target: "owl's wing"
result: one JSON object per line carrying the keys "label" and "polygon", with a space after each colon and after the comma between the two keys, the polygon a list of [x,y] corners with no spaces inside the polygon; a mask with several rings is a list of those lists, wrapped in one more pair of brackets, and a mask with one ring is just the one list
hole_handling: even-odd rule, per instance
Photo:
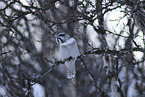
{"label": "owl's wing", "polygon": [[65,43],[61,43],[60,46],[60,52],[62,60],[69,58],[70,56],[71,55],[66,42]]}
{"label": "owl's wing", "polygon": [[70,51],[71,56],[76,59],[78,55],[79,56],[80,55],[77,43],[75,39],[73,38],[71,38],[67,41],[68,47]]}

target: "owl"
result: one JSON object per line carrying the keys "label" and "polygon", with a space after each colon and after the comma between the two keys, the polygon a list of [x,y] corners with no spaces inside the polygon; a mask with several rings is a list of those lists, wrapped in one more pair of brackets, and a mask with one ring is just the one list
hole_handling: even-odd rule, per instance
{"label": "owl", "polygon": [[75,77],[76,72],[75,63],[75,62],[77,58],[80,54],[78,48],[76,40],[68,35],[69,34],[63,33],[59,33],[57,36],[57,41],[59,42],[59,46],[61,47],[59,47],[62,60],[67,59],[71,57],[73,58],[69,60],[68,59],[65,63],[67,72],[67,78],[70,79],[74,77]]}

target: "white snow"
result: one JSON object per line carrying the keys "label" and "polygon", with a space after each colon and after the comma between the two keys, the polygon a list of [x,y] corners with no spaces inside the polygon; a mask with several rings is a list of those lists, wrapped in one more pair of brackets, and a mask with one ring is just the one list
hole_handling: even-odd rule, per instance
{"label": "white snow", "polygon": [[33,92],[33,96],[36,97],[45,97],[45,90],[43,86],[38,83],[36,83],[36,84],[32,86]]}

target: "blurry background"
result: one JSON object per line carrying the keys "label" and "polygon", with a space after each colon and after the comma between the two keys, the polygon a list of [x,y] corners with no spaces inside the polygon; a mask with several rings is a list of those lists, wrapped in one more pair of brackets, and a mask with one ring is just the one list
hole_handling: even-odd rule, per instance
{"label": "blurry background", "polygon": [[[145,97],[145,67],[144,63],[145,59],[145,44],[144,40],[145,28],[145,1],[141,0],[1,0],[0,3],[0,96],[5,97]],[[76,38],[81,55],[76,62],[76,71],[77,69],[76,77],[70,80],[66,76],[66,70],[65,66],[62,62],[59,51],[59,46],[56,42],[56,36],[60,31],[64,31],[72,37]]]}

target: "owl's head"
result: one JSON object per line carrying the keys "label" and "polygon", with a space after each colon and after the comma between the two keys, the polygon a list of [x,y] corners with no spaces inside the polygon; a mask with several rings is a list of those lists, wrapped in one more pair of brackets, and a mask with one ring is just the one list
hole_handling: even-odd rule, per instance
{"label": "owl's head", "polygon": [[59,43],[63,43],[67,41],[70,37],[69,35],[63,32],[61,33],[59,33],[56,37],[56,42]]}

